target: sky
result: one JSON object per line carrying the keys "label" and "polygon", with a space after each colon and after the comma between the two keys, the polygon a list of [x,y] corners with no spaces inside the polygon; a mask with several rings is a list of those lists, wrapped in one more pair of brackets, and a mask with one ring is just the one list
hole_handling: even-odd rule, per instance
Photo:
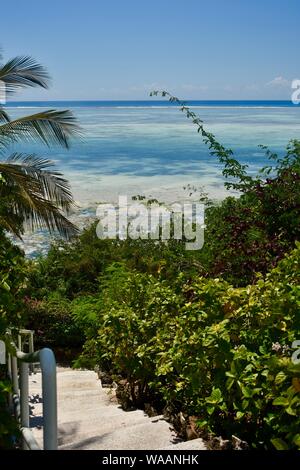
{"label": "sky", "polygon": [[299,47],[300,31],[300,0],[101,0],[53,0],[46,2],[39,0],[16,0],[12,3],[1,1],[1,24],[0,43],[5,60],[18,55],[30,55],[47,67],[52,78],[51,88],[47,90],[32,89],[14,96],[15,100],[111,100],[149,99],[149,92],[153,89],[166,89],[183,99],[291,99],[291,81],[300,77]]}

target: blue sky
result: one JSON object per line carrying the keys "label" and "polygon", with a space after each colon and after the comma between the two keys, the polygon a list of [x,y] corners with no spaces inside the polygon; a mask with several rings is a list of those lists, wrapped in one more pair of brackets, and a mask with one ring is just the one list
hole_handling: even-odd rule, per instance
{"label": "blue sky", "polygon": [[1,3],[1,33],[0,42],[6,59],[16,55],[29,54],[47,66],[53,80],[51,90],[30,90],[17,95],[14,99],[148,99],[149,90],[156,88],[165,88],[185,99],[290,99],[290,80],[300,77],[299,44],[300,0],[104,0],[53,0],[46,2],[39,0],[17,0]]}

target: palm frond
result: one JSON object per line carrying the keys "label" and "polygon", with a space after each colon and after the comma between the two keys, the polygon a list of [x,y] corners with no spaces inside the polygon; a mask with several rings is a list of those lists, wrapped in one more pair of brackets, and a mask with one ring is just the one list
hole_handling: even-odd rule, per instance
{"label": "palm frond", "polygon": [[62,211],[70,208],[74,203],[68,182],[62,177],[61,173],[49,170],[53,164],[48,160],[32,155],[14,154],[5,162],[0,162],[0,173],[2,177],[0,184],[0,225],[20,237],[23,231],[24,226],[33,229],[45,227],[51,232],[57,232],[65,238],[70,238],[77,234],[78,230],[65,216]]}
{"label": "palm frond", "polygon": [[69,143],[70,137],[77,135],[80,136],[80,130],[76,119],[71,111],[65,110],[58,111],[56,110],[48,110],[13,120],[0,125],[0,148],[7,147],[11,142],[26,141],[40,141],[48,146],[52,144],[57,144],[69,148]]}
{"label": "palm frond", "polygon": [[44,88],[48,88],[48,84],[50,79],[48,73],[44,67],[29,56],[19,56],[10,60],[5,64],[0,67],[0,80],[4,82],[6,87],[6,93],[10,94],[22,88],[38,86]]}
{"label": "palm frond", "polygon": [[68,210],[74,203],[70,185],[60,172],[53,170],[54,163],[50,160],[32,154],[14,153],[4,162],[0,162],[0,171],[6,180],[13,174],[15,179],[17,178],[17,184],[23,184],[27,177],[34,181],[38,181],[39,185],[39,189],[45,197],[55,203],[64,210]]}
{"label": "palm frond", "polygon": [[9,116],[4,109],[0,107],[0,123],[3,122],[9,122],[10,120]]}
{"label": "palm frond", "polygon": [[[65,216],[58,208],[55,204],[35,194],[28,195],[22,188],[10,188],[9,195],[5,196],[0,189],[1,196],[0,217],[0,226],[9,231],[21,239],[25,229],[36,230],[36,229],[47,228],[51,234],[57,233],[67,239],[69,239],[78,234],[78,228],[70,221]],[[5,205],[5,199],[7,203]]]}

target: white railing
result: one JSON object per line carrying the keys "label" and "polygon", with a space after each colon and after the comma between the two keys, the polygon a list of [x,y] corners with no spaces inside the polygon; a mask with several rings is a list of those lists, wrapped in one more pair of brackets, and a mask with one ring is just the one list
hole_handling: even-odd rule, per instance
{"label": "white railing", "polygon": [[29,335],[29,353],[22,352],[10,339],[11,348],[8,357],[8,372],[12,382],[13,389],[13,393],[10,400],[14,408],[15,415],[20,422],[23,442],[23,449],[36,450],[41,450],[33,435],[30,425],[29,412],[29,365],[32,367],[34,363],[39,363],[42,375],[43,424],[43,450],[57,450],[57,399],[56,376],[56,363],[53,350],[46,348],[33,352],[33,335],[31,330],[20,330],[18,338],[18,345],[22,348],[21,334]]}

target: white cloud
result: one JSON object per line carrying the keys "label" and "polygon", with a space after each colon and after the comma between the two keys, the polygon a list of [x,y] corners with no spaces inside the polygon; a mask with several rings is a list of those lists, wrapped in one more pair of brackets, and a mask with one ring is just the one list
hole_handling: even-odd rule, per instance
{"label": "white cloud", "polygon": [[290,81],[281,76],[277,76],[279,77],[276,77],[272,80],[270,82],[266,83],[266,86],[271,87],[290,87],[291,85]]}

